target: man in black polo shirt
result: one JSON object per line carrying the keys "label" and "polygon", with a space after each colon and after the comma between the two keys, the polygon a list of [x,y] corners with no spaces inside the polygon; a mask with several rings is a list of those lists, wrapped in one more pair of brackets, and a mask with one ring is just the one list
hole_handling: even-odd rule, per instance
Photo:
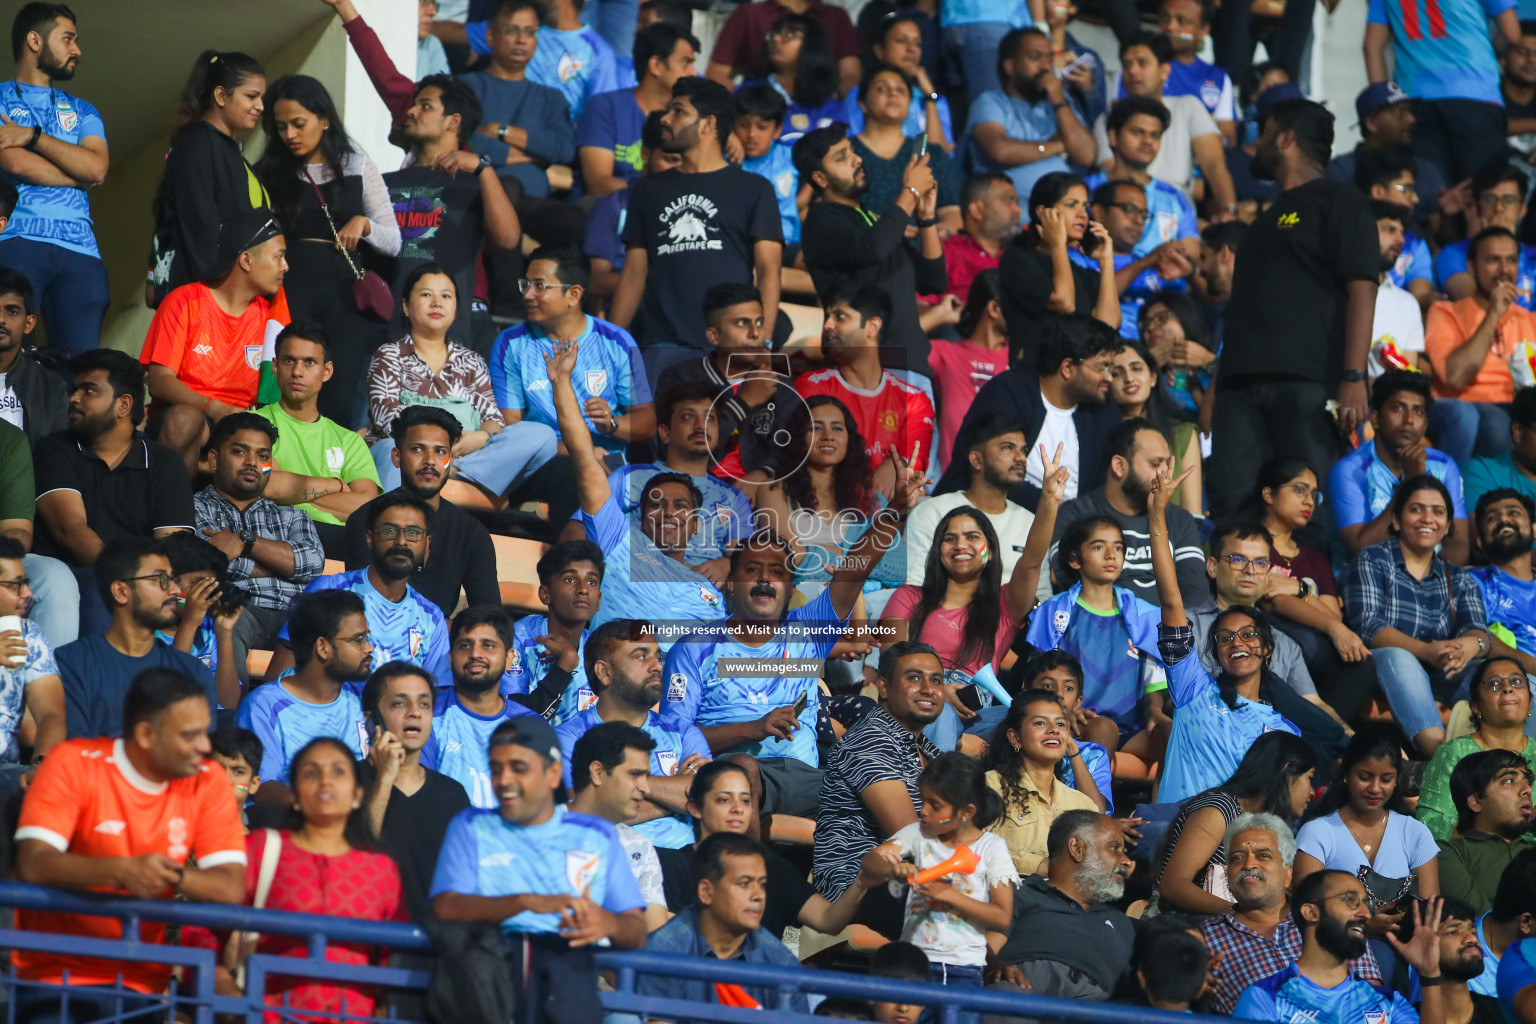
{"label": "man in black polo shirt", "polygon": [[112,619],[100,598],[92,568],[105,545],[120,541],[147,540],[179,530],[193,530],[195,519],[191,484],[180,454],[149,440],[137,429],[143,421],[144,367],[129,355],[114,350],[100,349],[82,353],[68,364],[76,383],[69,397],[68,428],[39,440],[34,450],[37,523],[35,552],[64,562],[72,568],[80,584],[81,635],[105,632]]}
{"label": "man in black polo shirt", "polygon": [[[391,458],[401,470],[401,491],[422,499],[437,510],[433,543],[425,563],[409,583],[450,617],[457,606],[461,587],[470,605],[501,603],[496,573],[496,555],[487,529],[474,517],[440,495],[450,476],[446,467],[462,432],[458,419],[443,409],[424,405],[412,405],[392,422],[392,436],[396,444]],[[371,502],[347,519],[347,568],[365,568],[373,562],[365,534]]]}

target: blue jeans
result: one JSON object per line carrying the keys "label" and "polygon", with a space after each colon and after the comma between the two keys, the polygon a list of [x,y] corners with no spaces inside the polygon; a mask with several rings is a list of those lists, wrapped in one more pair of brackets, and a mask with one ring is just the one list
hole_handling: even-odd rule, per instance
{"label": "blue jeans", "polygon": [[1435,399],[1428,410],[1427,429],[1437,448],[1452,458],[1460,466],[1464,466],[1473,456],[1494,456],[1509,452],[1512,447],[1510,415],[1504,407],[1495,404],[1446,399]]}
{"label": "blue jeans", "polygon": [[[960,966],[933,962],[930,966],[930,982],[948,987],[962,987],[978,989],[984,988],[984,969],[979,966]],[[918,1024],[936,1024],[940,1019],[940,1010],[935,1007],[926,1007],[920,1015]],[[972,1011],[961,1010],[959,1016],[960,1024],[973,1024],[980,1019],[980,1015]]]}
{"label": "blue jeans", "polygon": [[88,256],[54,244],[18,237],[0,241],[0,264],[18,270],[28,278],[34,293],[33,311],[40,312],[52,345],[65,349],[73,356],[99,347],[102,320],[110,299],[106,270],[100,258]]}
{"label": "blue jeans", "polygon": [[[1379,686],[1387,698],[1393,716],[1411,740],[1427,729],[1443,729],[1443,724],[1436,703],[1436,695],[1428,671],[1416,657],[1404,649],[1386,647],[1374,649],[1371,654],[1375,661]],[[1464,670],[1458,677],[1442,685],[1444,692],[1440,696],[1448,702],[1466,698],[1470,672]]]}
{"label": "blue jeans", "polygon": [[[555,432],[545,424],[525,420],[508,426],[493,436],[480,450],[454,460],[458,478],[477,485],[494,495],[501,496],[523,481],[556,455],[558,442]],[[371,448],[384,492],[399,488],[402,474],[389,455],[396,446],[392,438],[383,438]]]}
{"label": "blue jeans", "polygon": [[1012,27],[1007,22],[980,22],[971,24],[943,27],[942,34],[945,49],[955,66],[963,69],[968,100],[972,104],[984,91],[1001,89],[997,73],[999,44]]}
{"label": "blue jeans", "polygon": [[56,649],[79,638],[80,632],[80,591],[78,581],[68,565],[59,560],[34,554],[26,554],[24,564],[34,595],[27,615],[42,629],[50,647]]}

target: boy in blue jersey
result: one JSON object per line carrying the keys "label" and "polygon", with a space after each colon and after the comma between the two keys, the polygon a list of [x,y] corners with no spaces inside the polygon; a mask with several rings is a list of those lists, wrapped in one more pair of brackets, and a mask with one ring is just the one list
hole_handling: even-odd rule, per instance
{"label": "boy in blue jersey", "polygon": [[109,299],[107,276],[94,233],[87,190],[104,181],[110,158],[102,119],[94,106],[57,88],[73,78],[81,54],[73,11],[59,3],[27,3],[16,13],[11,37],[16,68],[14,80],[0,84],[5,122],[3,146],[10,151],[5,170],[18,187],[19,200],[0,236],[0,264],[23,272],[32,284],[52,344],[75,355],[97,347],[102,321]]}
{"label": "boy in blue jersey", "polygon": [[453,619],[451,637],[452,686],[440,688],[435,702],[432,733],[422,751],[422,764],[458,781],[468,793],[473,806],[483,808],[495,807],[495,796],[481,751],[498,724],[508,719],[535,713],[501,694],[499,684],[504,674],[513,630],[510,617],[498,606],[475,606],[464,609]]}
{"label": "boy in blue jersey", "polygon": [[732,554],[727,587],[731,617],[682,638],[668,653],[662,721],[672,727],[697,725],[715,755],[728,756],[745,767],[765,814],[816,815],[821,781],[816,726],[824,661],[842,635],[865,580],[889,547],[900,542],[899,525],[922,494],[923,477],[911,471],[904,457],[892,447],[889,455],[895,470],[895,491],[888,506],[875,514],[870,528],[840,561],[821,595],[799,609],[787,610],[795,581],[795,555],[774,529],[761,529]]}
{"label": "boy in blue jersey", "polygon": [[490,736],[488,760],[497,807],[464,811],[452,821],[440,852],[431,890],[435,914],[446,921],[499,923],[507,937],[520,1006],[512,1019],[522,1024],[597,1024],[603,1018],[590,946],[606,937],[615,948],[636,949],[645,942],[644,903],[613,824],[598,818],[569,811],[563,805],[561,750],[552,728],[541,717],[529,715],[502,722]]}
{"label": "boy in blue jersey", "polygon": [[258,775],[265,780],[257,795],[258,802],[282,803],[290,800],[287,783],[290,760],[308,742],[323,735],[340,739],[360,758],[370,743],[356,687],[368,679],[374,654],[363,599],[343,589],[306,595],[297,600],[288,625],[297,668],[290,674],[253,689],[236,712],[236,724],[253,732],[262,742],[264,752]]}
{"label": "boy in blue jersey", "polygon": [[735,135],[743,150],[742,168],[767,178],[773,188],[778,204],[785,248],[783,259],[786,266],[794,266],[801,228],[797,201],[801,190],[798,172],[792,160],[790,147],[778,142],[788,103],[780,92],[767,83],[753,83],[741,87],[734,95],[736,107]]}
{"label": "boy in blue jersey", "polygon": [[[1405,226],[1412,222],[1412,209],[1417,199],[1416,177],[1411,157],[1396,150],[1373,148],[1360,150],[1356,155],[1354,166],[1354,183],[1370,200],[1388,202],[1401,206]],[[1410,231],[1405,233],[1401,254],[1386,274],[1393,284],[1409,292],[1426,311],[1433,300],[1434,263],[1428,246],[1422,238]]]}
{"label": "boy in blue jersey", "polygon": [[1536,674],[1536,577],[1532,567],[1533,519],[1536,515],[1536,503],[1528,496],[1509,487],[1487,491],[1478,499],[1474,514],[1481,550],[1491,564],[1470,570],[1482,596],[1492,643],[1489,656],[1513,657],[1528,674]]}
{"label": "boy in blue jersey", "polygon": [[604,564],[602,549],[584,537],[556,544],[540,558],[535,570],[540,582],[538,594],[547,609],[546,615],[527,615],[516,622],[500,691],[558,725],[579,711],[585,711],[597,702],[587,681],[583,659],[588,626],[601,605]]}
{"label": "boy in blue jersey", "polygon": [[608,468],[600,458],[587,431],[571,378],[577,366],[581,341],[555,340],[546,368],[559,424],[576,473],[582,524],[587,536],[606,553],[605,600],[593,620],[594,626],[615,618],[641,618],[666,627],[656,637],[665,650],[679,636],[724,614],[724,598],[714,584],[685,563],[689,539],[697,527],[702,495],[687,477],[673,473],[659,473],[646,483],[637,525],[624,513],[621,498],[608,486]]}
{"label": "boy in blue jersey", "polygon": [[[422,499],[403,491],[393,491],[374,500],[368,507],[366,538],[372,558],[368,568],[316,577],[305,587],[307,593],[344,589],[358,595],[365,604],[373,645],[373,669],[391,660],[404,660],[424,668],[443,686],[448,678],[448,629],[440,608],[408,584],[427,559],[436,511]],[[268,671],[275,677],[295,663],[296,650],[279,645]],[[289,641],[289,627],[285,626],[278,638],[286,645]]]}
{"label": "boy in blue jersey", "polygon": [[598,697],[595,705],[564,722],[556,731],[567,760],[566,783],[572,785],[571,753],[585,732],[605,722],[623,722],[643,730],[656,744],[649,754],[651,771],[646,797],[639,815],[629,822],[658,848],[679,849],[694,842],[693,824],[687,813],[687,790],[697,769],[712,758],[709,746],[696,726],[664,721],[660,714],[652,710],[662,700],[662,660],[648,622],[627,620],[611,620],[591,632],[585,651],[586,673]]}
{"label": "boy in blue jersey", "polygon": [[[1112,815],[1114,811],[1111,756],[1104,746],[1084,738],[1084,724],[1099,717],[1095,711],[1082,707],[1083,671],[1080,661],[1073,655],[1058,648],[1044,652],[1029,663],[1023,690],[1037,689],[1057,694],[1061,701],[1084,763],[1105,802],[1104,812]],[[1058,770],[1068,786],[1075,786],[1070,763]]]}
{"label": "boy in blue jersey", "polygon": [[1418,972],[1424,998],[1417,1014],[1403,995],[1353,978],[1347,962],[1365,953],[1365,927],[1373,912],[1362,883],[1346,871],[1325,870],[1315,872],[1298,883],[1292,901],[1293,915],[1302,933],[1302,952],[1294,964],[1244,989],[1233,1011],[1234,1018],[1282,1023],[1324,1024],[1445,1024],[1441,995],[1440,928],[1442,914],[1439,900],[1413,904],[1413,938],[1405,943],[1390,931],[1384,936],[1393,949]]}
{"label": "boy in blue jersey", "polygon": [[543,246],[532,252],[521,284],[527,320],[501,333],[494,344],[488,366],[498,406],[508,424],[528,419],[556,428],[562,453],[570,453],[570,440],[558,423],[545,366],[556,341],[581,341],[581,354],[572,367],[569,382],[580,399],[585,432],[601,453],[623,455],[629,443],[649,439],[655,432],[656,421],[650,388],[638,346],[626,330],[583,313],[582,301],[591,280],[591,261],[578,248]]}
{"label": "boy in blue jersey", "polygon": [[1148,169],[1161,152],[1162,137],[1171,122],[1171,112],[1160,100],[1142,96],[1130,96],[1115,102],[1106,118],[1106,133],[1113,158],[1108,168],[1085,179],[1084,183],[1091,193],[1107,182],[1125,180],[1141,186],[1146,204],[1146,215],[1139,238],[1130,253],[1139,258],[1151,255],[1162,246],[1178,250],[1186,259],[1178,277],[1188,277],[1199,254],[1199,227],[1193,205],[1178,188],[1153,177]]}

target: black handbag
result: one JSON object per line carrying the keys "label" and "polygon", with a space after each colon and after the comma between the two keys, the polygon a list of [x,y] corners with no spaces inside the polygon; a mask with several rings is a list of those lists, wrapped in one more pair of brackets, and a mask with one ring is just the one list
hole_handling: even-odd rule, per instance
{"label": "black handbag", "polygon": [[1400,909],[1407,910],[1406,905],[1398,906],[1408,899],[1419,899],[1417,872],[1410,872],[1406,878],[1393,878],[1380,874],[1368,865],[1362,865],[1357,872],[1357,877],[1364,887],[1374,912],[1394,912]]}

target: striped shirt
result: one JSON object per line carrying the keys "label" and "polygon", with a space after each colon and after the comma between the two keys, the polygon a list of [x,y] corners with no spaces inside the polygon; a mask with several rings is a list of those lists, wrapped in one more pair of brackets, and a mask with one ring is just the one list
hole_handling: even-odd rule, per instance
{"label": "striped shirt", "polygon": [[194,495],[196,526],[199,533],[204,530],[239,532],[249,528],[261,539],[287,543],[292,549],[295,568],[290,576],[253,576],[259,564],[252,558],[237,558],[230,562],[228,579],[250,594],[255,606],[272,610],[286,611],[308,581],[321,573],[324,567],[324,553],[311,519],[300,508],[279,506],[269,499],[259,498],[242,512],[210,484]]}

